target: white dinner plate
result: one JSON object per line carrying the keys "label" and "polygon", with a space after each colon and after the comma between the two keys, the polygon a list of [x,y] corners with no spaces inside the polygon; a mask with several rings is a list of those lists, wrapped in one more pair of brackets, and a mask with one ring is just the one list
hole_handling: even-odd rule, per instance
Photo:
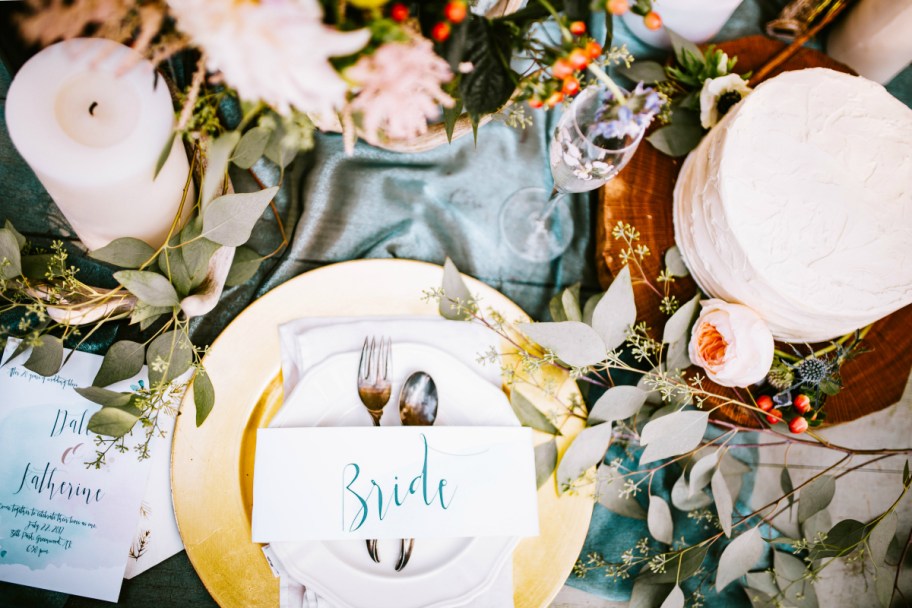
{"label": "white dinner plate", "polygon": [[[341,541],[275,542],[270,545],[287,571],[296,579],[331,602],[335,608],[449,608],[466,605],[486,591],[501,573],[519,539],[511,537],[477,537],[473,538],[418,538],[408,565],[402,572],[395,572],[394,565],[398,556],[399,542],[394,539],[378,541],[381,564],[374,563],[369,557],[363,540]],[[437,425],[462,426],[519,426],[504,393],[455,358],[440,350],[426,345],[403,343],[392,346],[393,381],[392,396],[380,421],[383,426],[399,426],[398,397],[402,382],[415,371],[424,371],[432,376],[437,386],[439,399]],[[358,397],[356,381],[361,351],[330,356],[307,371],[269,426],[276,427],[327,426],[371,426],[370,416]]]}

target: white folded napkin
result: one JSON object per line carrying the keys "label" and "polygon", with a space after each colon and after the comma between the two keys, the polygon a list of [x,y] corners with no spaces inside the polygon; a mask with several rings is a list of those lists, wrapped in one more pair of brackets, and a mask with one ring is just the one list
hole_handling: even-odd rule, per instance
{"label": "white folded napkin", "polygon": [[[360,350],[366,336],[389,337],[395,343],[417,343],[440,348],[473,369],[482,377],[498,387],[502,384],[501,372],[498,364],[479,362],[487,352],[499,346],[499,337],[493,332],[475,323],[446,320],[434,317],[398,316],[399,317],[353,318],[328,317],[299,319],[279,326],[284,391],[285,395],[291,395],[298,381],[312,367],[332,355]],[[297,582],[284,568],[267,544],[263,550],[276,576],[280,578],[280,608],[334,608],[327,601]],[[512,560],[508,560],[501,572],[486,592],[481,597],[466,601],[466,605],[481,608],[513,608]]]}

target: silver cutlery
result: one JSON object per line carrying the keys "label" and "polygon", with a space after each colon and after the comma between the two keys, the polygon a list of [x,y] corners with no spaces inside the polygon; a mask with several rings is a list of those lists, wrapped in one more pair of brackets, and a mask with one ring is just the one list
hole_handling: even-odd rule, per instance
{"label": "silver cutlery", "polygon": [[[404,426],[428,426],[433,425],[436,419],[438,408],[438,395],[435,383],[431,376],[423,372],[414,372],[405,382],[400,393],[400,420]],[[414,539],[408,539],[407,548],[405,539],[400,540],[400,554],[395,569],[400,572],[408,564],[414,545]]]}
{"label": "silver cutlery", "polygon": [[[370,337],[365,339],[361,353],[357,382],[359,396],[371,417],[374,426],[379,426],[384,406],[389,402],[391,394],[391,375],[392,371],[391,356],[391,339]],[[376,539],[367,539],[366,544],[369,555],[374,562],[380,563]]]}

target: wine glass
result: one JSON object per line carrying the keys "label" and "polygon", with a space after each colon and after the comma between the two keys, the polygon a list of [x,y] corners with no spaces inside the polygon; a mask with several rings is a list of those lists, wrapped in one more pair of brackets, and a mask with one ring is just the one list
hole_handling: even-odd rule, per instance
{"label": "wine glass", "polygon": [[[569,246],[575,228],[567,200],[567,194],[586,192],[596,189],[611,179],[627,164],[639,145],[645,130],[655,112],[635,113],[629,107],[616,104],[617,95],[598,86],[591,86],[579,94],[564,112],[557,124],[550,145],[549,161],[554,185],[549,198],[545,189],[533,187],[517,191],[504,203],[499,218],[502,237],[513,252],[528,261],[547,262],[561,255]],[[645,105],[646,96],[639,88],[633,95],[641,94],[640,106]],[[628,100],[632,94],[619,90]],[[657,98],[649,98],[650,102],[660,103]]]}

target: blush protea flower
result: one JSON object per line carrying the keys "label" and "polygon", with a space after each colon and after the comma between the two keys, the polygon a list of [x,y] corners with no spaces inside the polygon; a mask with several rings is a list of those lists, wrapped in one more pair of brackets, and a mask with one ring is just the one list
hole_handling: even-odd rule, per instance
{"label": "blush protea flower", "polygon": [[344,105],[347,85],[329,62],[329,58],[355,53],[367,44],[371,34],[366,30],[341,32],[322,24],[322,6],[315,0],[167,0],[178,26],[206,54],[208,70],[221,73],[226,83],[235,89],[244,100],[262,100],[281,113],[288,114],[293,107],[302,112],[321,114],[330,113]]}
{"label": "blush protea flower", "polygon": [[361,132],[368,141],[376,141],[379,134],[383,134],[390,139],[409,139],[427,132],[428,121],[439,117],[441,106],[452,107],[454,100],[442,90],[442,84],[452,79],[452,73],[447,62],[434,53],[432,43],[427,39],[416,37],[407,42],[390,42],[383,45],[372,54],[359,59],[357,63],[345,71],[345,76],[355,85],[357,92],[351,104],[351,111],[360,121]]}

